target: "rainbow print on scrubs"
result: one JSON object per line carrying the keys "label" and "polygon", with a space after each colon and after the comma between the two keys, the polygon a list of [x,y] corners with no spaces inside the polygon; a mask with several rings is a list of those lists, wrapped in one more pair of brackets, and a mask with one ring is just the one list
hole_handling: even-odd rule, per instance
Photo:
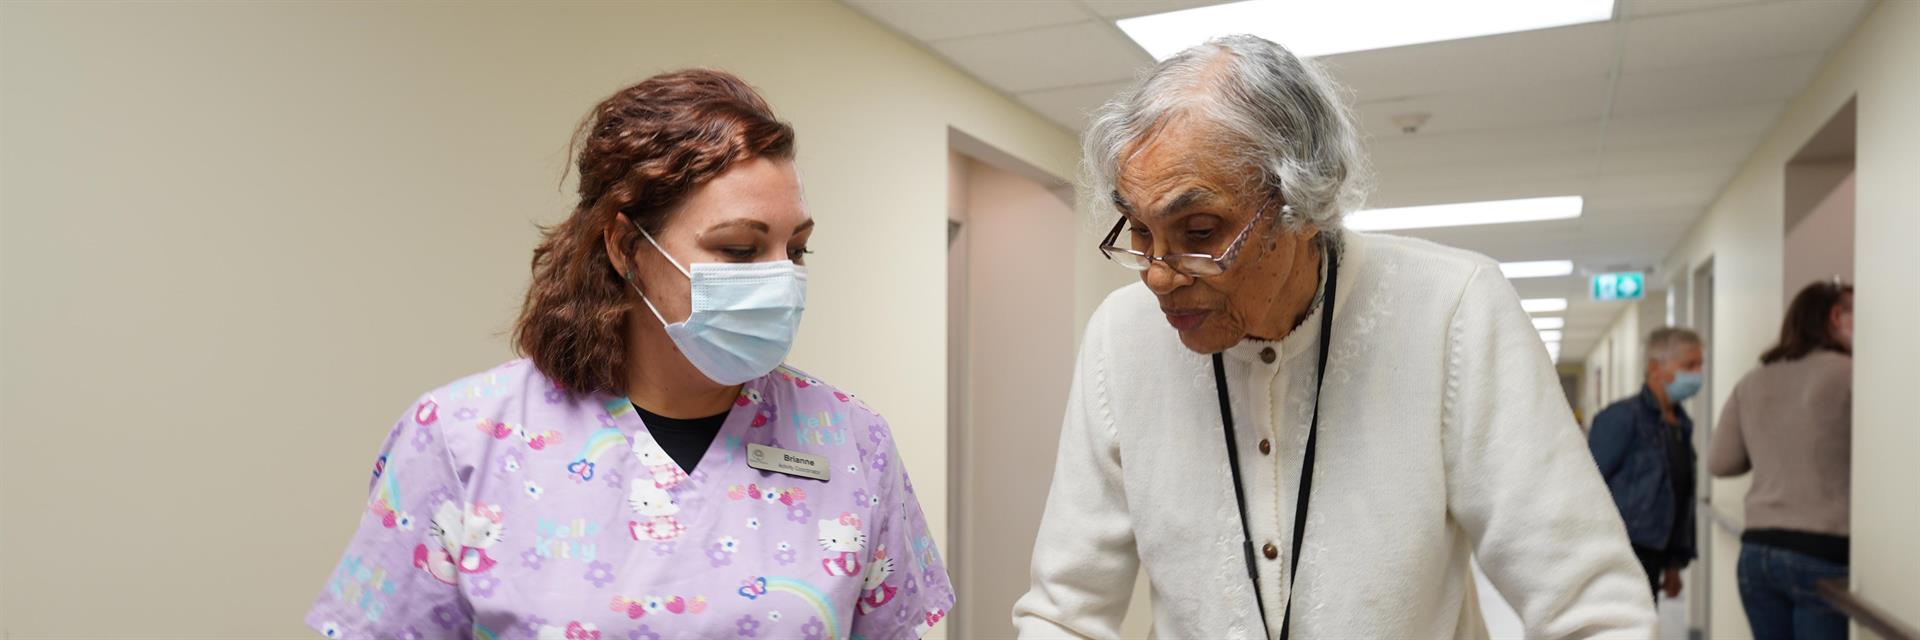
{"label": "rainbow print on scrubs", "polygon": [[739,589],[739,594],[749,600],[756,600],[768,593],[782,593],[795,596],[813,608],[825,625],[826,629],[833,630],[837,636],[840,629],[836,610],[825,594],[812,584],[795,578],[772,576],[751,578]]}
{"label": "rainbow print on scrubs", "polygon": [[617,418],[633,411],[634,407],[629,399],[622,397],[608,400],[603,405],[609,416]]}
{"label": "rainbow print on scrubs", "polygon": [[389,529],[398,528],[404,531],[411,528],[411,517],[398,509],[402,504],[396,474],[384,473],[386,459],[384,455],[376,465],[374,495],[369,504],[369,512],[380,518],[382,526]]}
{"label": "rainbow print on scrubs", "polygon": [[567,470],[571,478],[578,482],[590,481],[594,476],[597,462],[606,452],[627,444],[625,437],[618,428],[606,427],[595,431],[588,439],[579,457],[568,464]]}

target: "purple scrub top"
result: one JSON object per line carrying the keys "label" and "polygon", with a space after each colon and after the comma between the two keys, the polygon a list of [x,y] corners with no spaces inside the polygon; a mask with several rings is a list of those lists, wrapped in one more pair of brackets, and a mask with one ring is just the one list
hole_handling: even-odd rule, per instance
{"label": "purple scrub top", "polygon": [[[930,630],[952,607],[956,597],[884,418],[856,398],[786,366],[745,384],[713,443],[688,475],[655,442],[633,405],[623,396],[566,394],[523,359],[451,383],[420,398],[392,429],[373,468],[369,496],[357,530],[305,622],[333,638],[524,638],[578,640],[916,638]],[[747,461],[748,443],[825,458],[827,481],[755,469]]]}

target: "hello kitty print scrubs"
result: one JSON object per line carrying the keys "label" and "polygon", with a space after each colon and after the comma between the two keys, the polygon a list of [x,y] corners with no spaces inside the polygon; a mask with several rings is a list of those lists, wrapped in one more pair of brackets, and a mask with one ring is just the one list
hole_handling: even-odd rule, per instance
{"label": "hello kitty print scrubs", "polygon": [[[689,475],[660,449],[628,399],[605,395],[569,396],[522,359],[464,379],[419,398],[394,427],[372,469],[371,489],[356,532],[305,621],[316,630],[335,638],[513,638],[587,640],[918,638],[940,622],[956,599],[885,421],[858,399],[785,366],[746,385],[703,458]],[[758,470],[746,464],[747,443],[824,457],[831,466],[829,481]]]}

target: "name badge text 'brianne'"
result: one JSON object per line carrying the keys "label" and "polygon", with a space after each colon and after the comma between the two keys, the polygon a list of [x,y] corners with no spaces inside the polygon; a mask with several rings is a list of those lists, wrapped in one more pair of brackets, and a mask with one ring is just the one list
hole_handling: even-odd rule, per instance
{"label": "name badge text 'brianne'", "polygon": [[755,469],[815,479],[825,481],[829,480],[830,464],[825,456],[804,453],[775,448],[753,443],[747,443],[747,462],[750,467]]}

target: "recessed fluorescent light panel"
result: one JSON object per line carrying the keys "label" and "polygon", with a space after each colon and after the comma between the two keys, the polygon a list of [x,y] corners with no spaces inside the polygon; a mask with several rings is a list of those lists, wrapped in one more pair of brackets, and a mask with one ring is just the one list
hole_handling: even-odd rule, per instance
{"label": "recessed fluorescent light panel", "polygon": [[1552,260],[1550,261],[1513,262],[1501,263],[1500,267],[1505,277],[1512,279],[1554,277],[1570,275],[1573,271],[1575,265],[1569,260]]}
{"label": "recessed fluorescent light panel", "polygon": [[1344,220],[1345,228],[1363,231],[1397,230],[1513,223],[1577,218],[1583,213],[1584,199],[1580,196],[1553,197],[1435,205],[1366,210],[1350,214]]}
{"label": "recessed fluorescent light panel", "polygon": [[1119,20],[1116,25],[1157,60],[1164,60],[1185,49],[1222,35],[1249,33],[1279,43],[1300,56],[1310,57],[1527,31],[1611,20],[1615,0],[1270,0],[1249,0]]}
{"label": "recessed fluorescent light panel", "polygon": [[1562,337],[1562,332],[1558,330],[1543,330],[1539,332],[1541,338],[1544,342],[1555,343],[1559,342]]}
{"label": "recessed fluorescent light panel", "polygon": [[1567,310],[1568,302],[1566,298],[1543,298],[1539,299],[1522,299],[1522,308],[1529,313],[1561,312]]}
{"label": "recessed fluorescent light panel", "polygon": [[1539,330],[1558,330],[1564,328],[1565,322],[1563,318],[1557,317],[1541,317],[1532,319],[1534,327]]}
{"label": "recessed fluorescent light panel", "polygon": [[1558,342],[1550,342],[1545,344],[1551,359],[1555,364],[1560,360],[1560,348],[1561,344]]}

